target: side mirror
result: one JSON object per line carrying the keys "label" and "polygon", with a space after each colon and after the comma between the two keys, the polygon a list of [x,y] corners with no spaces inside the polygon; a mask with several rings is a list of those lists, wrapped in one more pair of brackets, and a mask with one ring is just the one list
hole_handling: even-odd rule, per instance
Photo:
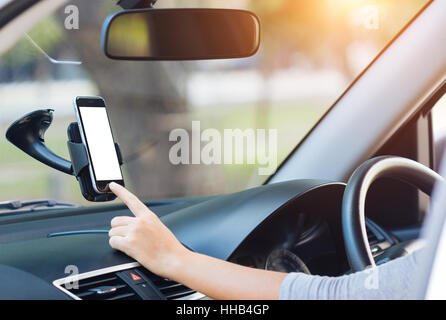
{"label": "side mirror", "polygon": [[125,60],[195,60],[241,58],[252,56],[257,52],[260,44],[260,22],[256,15],[248,11],[223,9],[139,9],[137,10],[125,10],[112,14],[105,20],[102,31],[101,42],[102,49],[106,56],[112,59]]}

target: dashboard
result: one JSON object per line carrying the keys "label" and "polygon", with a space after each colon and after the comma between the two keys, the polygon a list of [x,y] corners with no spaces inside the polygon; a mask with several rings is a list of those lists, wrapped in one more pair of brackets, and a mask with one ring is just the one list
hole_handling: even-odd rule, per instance
{"label": "dashboard", "polygon": [[[288,272],[302,272],[321,275],[341,275],[349,271],[343,243],[341,220],[341,209],[344,184],[315,180],[297,180],[263,186],[228,195],[153,202],[147,204],[174,233],[183,244],[192,250],[218,258],[251,267]],[[124,205],[104,206],[25,214],[0,216],[0,299],[85,299],[92,300],[155,299],[202,299],[207,297],[178,283],[158,277],[121,252],[113,250],[108,244],[108,232],[110,220],[115,216],[132,215]],[[368,221],[369,240],[376,255],[397,241],[372,221]]]}

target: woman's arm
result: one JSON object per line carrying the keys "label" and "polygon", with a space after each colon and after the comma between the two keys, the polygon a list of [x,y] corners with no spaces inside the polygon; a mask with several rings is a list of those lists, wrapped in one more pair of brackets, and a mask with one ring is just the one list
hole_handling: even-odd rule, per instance
{"label": "woman's arm", "polygon": [[111,223],[112,228],[109,233],[111,246],[116,249],[122,251],[135,259],[148,269],[158,275],[181,283],[214,299],[257,299],[262,300],[279,298],[281,285],[287,274],[245,267],[207,256],[192,252],[183,246],[153,212],[148,209],[138,198],[120,185],[113,183],[109,187],[129,208],[136,217],[115,217]]}
{"label": "woman's arm", "polygon": [[109,233],[111,247],[124,252],[138,261],[149,270],[161,276],[181,283],[214,299],[257,299],[261,300],[272,299],[402,299],[412,298],[418,262],[418,253],[394,260],[375,268],[339,277],[327,277],[313,276],[300,273],[287,274],[245,267],[196,253],[192,252],[184,247],[154,213],[149,210],[141,201],[123,187],[116,184],[111,184],[110,188],[129,208],[136,217],[116,217],[111,221],[112,228]]}

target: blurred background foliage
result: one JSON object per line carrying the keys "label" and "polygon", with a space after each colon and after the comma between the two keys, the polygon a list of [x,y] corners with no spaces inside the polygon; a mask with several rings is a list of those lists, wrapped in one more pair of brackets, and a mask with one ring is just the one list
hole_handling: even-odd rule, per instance
{"label": "blurred background foliage", "polygon": [[[259,16],[262,24],[262,46],[258,54],[252,58],[224,61],[182,62],[130,62],[109,60],[101,53],[99,43],[101,26],[106,16],[119,9],[112,0],[74,0],[69,3],[79,7],[80,30],[65,30],[64,25],[66,14],[63,7],[45,17],[29,31],[30,37],[52,57],[63,60],[69,59],[83,61],[81,66],[53,65],[24,37],[0,58],[0,133],[3,137],[7,127],[13,120],[26,113],[41,107],[52,107],[56,110],[54,123],[47,134],[49,145],[67,158],[66,141],[66,127],[74,118],[71,102],[76,95],[101,95],[107,100],[115,136],[120,143],[126,160],[125,173],[127,183],[134,192],[145,199],[212,194],[236,191],[261,184],[267,177],[257,175],[256,166],[240,165],[205,165],[173,166],[168,162],[168,153],[172,143],[168,141],[168,133],[176,127],[190,129],[192,120],[200,120],[204,129],[267,128],[278,129],[279,137],[278,157],[281,162],[314,125],[348,85],[415,14],[426,4],[426,0],[160,0],[156,7],[216,7],[246,9],[251,10]],[[75,179],[53,171],[23,154],[2,138],[0,142],[0,200],[40,198],[51,198],[85,204],[80,195]]]}

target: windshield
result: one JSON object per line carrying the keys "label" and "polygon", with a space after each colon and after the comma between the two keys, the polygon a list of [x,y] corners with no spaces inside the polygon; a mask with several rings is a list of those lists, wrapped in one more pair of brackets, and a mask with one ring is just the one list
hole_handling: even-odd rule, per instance
{"label": "windshield", "polygon": [[[156,7],[220,7],[252,10],[260,17],[262,28],[262,43],[259,52],[253,57],[244,59],[179,62],[130,62],[109,60],[100,50],[101,27],[106,15],[121,9],[111,0],[77,0],[47,13],[18,41],[13,44],[0,58],[0,201],[13,200],[50,199],[79,204],[91,204],[83,199],[76,179],[47,167],[26,155],[5,139],[5,132],[12,122],[25,114],[38,109],[51,108],[55,110],[53,123],[46,135],[46,142],[56,153],[68,159],[66,130],[70,122],[76,121],[72,101],[77,96],[101,96],[106,100],[114,136],[121,146],[124,161],[123,172],[126,185],[143,199],[195,196],[234,192],[262,184],[317,122],[353,80],[397,33],[425,4],[427,0],[369,1],[345,0],[275,0],[199,1],[159,0]],[[229,157],[224,144],[225,130],[250,130],[255,134],[256,147],[244,144]],[[178,141],[172,138],[179,129],[189,134],[190,160],[180,164],[172,155],[172,149]],[[206,145],[205,129],[220,134],[221,145],[214,150],[211,161],[201,156]]]}

